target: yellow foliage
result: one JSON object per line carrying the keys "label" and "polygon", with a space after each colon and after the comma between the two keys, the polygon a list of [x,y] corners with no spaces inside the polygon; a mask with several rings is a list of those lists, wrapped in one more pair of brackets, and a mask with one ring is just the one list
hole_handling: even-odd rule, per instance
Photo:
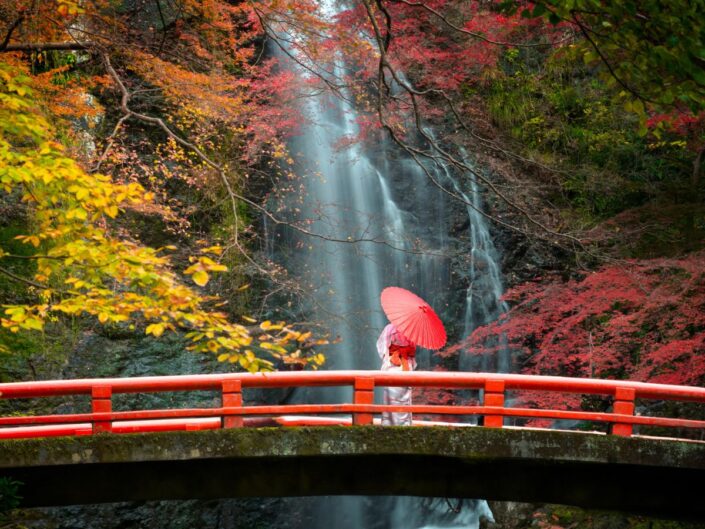
{"label": "yellow foliage", "polygon": [[161,89],[168,101],[174,105],[177,114],[185,118],[211,119],[228,123],[236,123],[243,122],[249,109],[246,104],[247,98],[246,87],[239,84],[233,76],[222,75],[212,72],[205,74],[193,72],[171,62],[165,61],[141,51],[133,51],[131,55],[131,66],[140,76]]}
{"label": "yellow foliage", "polygon": [[[36,250],[37,274],[31,279],[42,292],[41,303],[6,306],[0,320],[0,324],[13,332],[42,329],[47,321],[61,315],[91,315],[103,323],[121,323],[139,318],[149,322],[144,332],[158,337],[167,330],[186,329],[193,350],[213,352],[222,361],[236,362],[249,371],[273,369],[273,362],[256,356],[247,348],[254,342],[245,326],[228,321],[227,315],[205,308],[214,298],[204,296],[184,284],[172,269],[168,257],[161,255],[159,250],[115,237],[107,230],[105,219],[116,217],[121,209],[131,204],[144,204],[151,199],[137,183],[117,184],[107,175],[88,173],[65,153],[64,149],[55,141],[52,126],[40,110],[45,106],[35,95],[31,79],[20,65],[0,61],[0,188],[9,194],[19,194],[32,212],[34,231],[17,237]],[[260,337],[259,348],[287,361],[319,365],[316,359],[303,358],[299,352],[289,353],[285,347],[288,330],[283,323],[273,325],[269,321],[268,330],[281,330],[280,335]],[[227,267],[206,256],[192,257],[192,264],[184,271],[199,287],[207,284],[211,273],[226,271]],[[219,254],[214,246],[204,253]],[[7,251],[0,249],[0,259],[7,257]]]}

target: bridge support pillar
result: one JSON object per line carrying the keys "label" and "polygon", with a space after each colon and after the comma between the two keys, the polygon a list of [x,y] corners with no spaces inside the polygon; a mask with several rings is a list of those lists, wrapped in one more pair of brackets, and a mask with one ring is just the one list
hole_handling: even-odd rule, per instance
{"label": "bridge support pillar", "polygon": [[[242,407],[243,402],[242,395],[242,384],[240,380],[224,380],[222,383],[222,407]],[[244,423],[244,419],[242,415],[229,415],[225,412],[222,419],[222,428],[237,428],[242,427]]]}
{"label": "bridge support pillar", "polygon": [[[93,386],[91,391],[92,397],[92,409],[93,413],[112,413],[112,404],[111,400],[112,396],[112,388],[109,386]],[[108,420],[109,421],[93,421],[93,433],[112,432],[112,422]]]}
{"label": "bridge support pillar", "polygon": [[[635,407],[634,398],[635,400],[635,390],[632,388],[617,388],[615,392],[615,400],[612,413],[624,415],[633,415]],[[631,436],[633,432],[633,425],[626,423],[614,423],[612,427],[612,434],[622,436]]]}
{"label": "bridge support pillar", "polygon": [[[487,380],[485,383],[484,406],[504,407],[505,401],[505,397],[504,393],[505,389],[505,382],[502,380]],[[493,415],[487,414],[484,419],[484,426],[486,427],[503,428],[504,417],[501,415]]]}
{"label": "bridge support pillar", "polygon": [[[374,378],[368,377],[356,377],[354,384],[354,404],[374,404]],[[366,425],[373,424],[373,414],[369,413],[361,413],[355,412],[353,415],[353,424],[358,425]]]}

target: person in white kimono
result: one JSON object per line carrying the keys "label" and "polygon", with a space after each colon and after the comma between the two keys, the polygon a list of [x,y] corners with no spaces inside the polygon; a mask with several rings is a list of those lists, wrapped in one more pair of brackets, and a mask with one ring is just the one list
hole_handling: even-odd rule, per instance
{"label": "person in white kimono", "polygon": [[[415,358],[416,345],[399,332],[395,326],[390,323],[383,330],[377,341],[377,349],[382,362],[381,371],[412,371],[416,369],[417,365]],[[389,405],[411,405],[411,387],[384,387],[384,404]],[[391,412],[384,412],[382,416],[382,425],[400,425],[409,426],[413,423],[411,413]]]}

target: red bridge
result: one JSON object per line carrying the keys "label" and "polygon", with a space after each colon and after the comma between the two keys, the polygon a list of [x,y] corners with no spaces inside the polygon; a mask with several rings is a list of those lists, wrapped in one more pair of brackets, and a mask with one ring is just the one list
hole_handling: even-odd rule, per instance
{"label": "red bridge", "polygon": [[[502,374],[429,372],[320,371],[47,381],[0,384],[1,399],[33,399],[32,408],[55,409],[57,399],[71,398],[74,410],[84,398],[85,413],[21,414],[16,411],[0,418],[0,473],[24,482],[25,505],[49,505],[138,499],[335,494],[397,494],[478,497],[524,501],[541,501],[692,517],[705,515],[699,493],[705,474],[705,419],[635,414],[635,405],[657,401],[682,404],[660,408],[673,410],[705,403],[705,388],[622,381]],[[374,389],[388,386],[482,391],[483,401],[476,405],[434,405],[420,402],[408,407],[374,404]],[[220,402],[213,407],[113,410],[113,397],[122,393],[218,391]],[[349,403],[257,405],[252,399],[274,388],[347,386]],[[511,406],[526,391],[600,396],[609,399],[611,411],[600,412]],[[600,426],[601,432],[574,432],[504,426],[518,419],[570,420]],[[372,428],[376,415],[386,411],[412,411],[417,428]],[[467,428],[464,417],[482,417],[483,428]],[[136,436],[91,434],[121,434],[135,432],[150,433]],[[303,426],[299,428],[268,428],[264,426]],[[68,436],[61,439],[20,439]]]}
{"label": "red bridge", "polygon": [[[364,425],[373,423],[373,415],[388,411],[410,411],[417,415],[484,416],[485,427],[502,427],[505,418],[577,420],[609,424],[614,435],[631,436],[634,426],[705,430],[705,420],[634,415],[636,401],[668,401],[705,403],[705,388],[611,380],[481,373],[417,372],[398,373],[365,371],[321,371],[317,372],[277,372],[258,374],[228,374],[25,382],[0,384],[0,398],[5,399],[45,398],[87,394],[91,400],[93,410],[89,413],[38,415],[13,415],[0,418],[0,438],[17,438],[65,435],[84,435],[101,432],[120,433],[210,429],[270,425]],[[374,387],[401,386],[484,391],[484,402],[480,405],[431,405],[420,403],[407,407],[374,404]],[[112,395],[126,393],[183,392],[214,390],[222,393],[221,407],[207,408],[113,411]],[[346,386],[353,389],[352,403],[340,404],[246,405],[242,395],[253,388],[316,387],[323,386]],[[518,396],[524,391],[607,396],[615,399],[611,413],[550,409],[537,409],[505,406],[507,390]],[[436,423],[417,421],[418,425],[431,425]],[[442,423],[449,426],[463,426],[457,423]],[[347,414],[348,418],[330,416]]]}

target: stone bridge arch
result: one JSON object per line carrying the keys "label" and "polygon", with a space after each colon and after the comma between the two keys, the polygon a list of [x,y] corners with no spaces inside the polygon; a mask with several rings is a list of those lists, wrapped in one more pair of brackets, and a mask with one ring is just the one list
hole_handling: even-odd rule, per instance
{"label": "stone bridge arch", "polygon": [[676,518],[705,519],[702,485],[705,481],[705,443],[621,437],[572,432],[483,428],[401,427],[353,427],[275,428],[243,428],[202,431],[11,440],[0,442],[0,474],[22,481],[23,506],[68,505],[119,501],[268,496],[305,496],[347,494],[440,496],[555,503]]}

